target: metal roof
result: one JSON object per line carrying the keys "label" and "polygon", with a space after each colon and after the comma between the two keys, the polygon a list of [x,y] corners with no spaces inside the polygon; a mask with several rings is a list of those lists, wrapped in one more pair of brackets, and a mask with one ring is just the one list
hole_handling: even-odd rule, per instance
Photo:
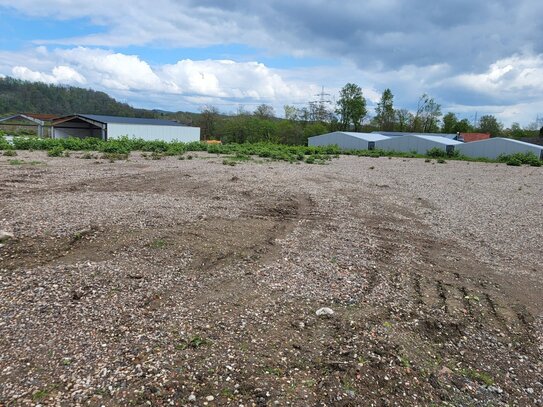
{"label": "metal roof", "polygon": [[375,133],[369,133],[347,132],[336,132],[339,133],[344,134],[353,137],[367,141],[378,141],[382,140],[390,138],[386,136],[381,134]]}
{"label": "metal roof", "polygon": [[144,125],[167,126],[184,126],[177,122],[170,120],[159,119],[141,118],[123,117],[115,116],[97,115],[89,114],[77,114],[77,116],[85,118],[99,122],[107,124],[111,123],[114,124],[135,124]]}
{"label": "metal roof", "polygon": [[455,140],[450,139],[446,137],[441,136],[427,135],[421,135],[419,134],[411,136],[431,141],[445,144],[450,145],[454,145],[463,144],[462,142]]}
{"label": "metal roof", "polygon": [[57,118],[52,124],[55,125],[78,118],[83,120],[87,120],[104,124],[132,124],[143,125],[166,126],[178,126],[185,127],[185,126],[177,122],[170,120],[158,119],[112,116],[88,114],[75,114]]}
{"label": "metal roof", "polygon": [[371,133],[375,133],[390,137],[407,136],[434,136],[443,137],[449,139],[456,139],[458,135],[455,133],[448,134],[444,133],[428,133],[406,132],[392,132],[374,131]]}

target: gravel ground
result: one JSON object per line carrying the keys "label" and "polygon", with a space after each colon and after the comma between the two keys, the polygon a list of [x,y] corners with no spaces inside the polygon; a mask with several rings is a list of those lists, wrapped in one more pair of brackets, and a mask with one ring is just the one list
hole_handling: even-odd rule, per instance
{"label": "gravel ground", "polygon": [[543,244],[543,169],[467,162],[428,163],[419,159],[341,157],[326,165],[291,164],[258,160],[233,167],[222,165],[222,158],[198,152],[193,160],[178,160],[175,156],[151,161],[134,152],[128,161],[89,160],[74,152],[70,158],[49,158],[42,152],[19,151],[17,157],[0,157],[0,229],[14,234],[0,249],[0,405],[119,406],[123,405],[346,406],[466,405],[475,406],[543,406]]}

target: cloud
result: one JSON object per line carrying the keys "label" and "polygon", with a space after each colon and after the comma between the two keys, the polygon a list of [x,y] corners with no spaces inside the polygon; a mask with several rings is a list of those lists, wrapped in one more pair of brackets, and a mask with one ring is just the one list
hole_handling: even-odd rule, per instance
{"label": "cloud", "polygon": [[538,23],[543,19],[543,3],[536,0],[495,0],[491,2],[476,2],[469,0],[448,0],[432,3],[422,0],[370,0],[363,2],[351,2],[323,0],[270,0],[266,2],[210,0],[157,0],[153,2],[135,0],[129,8],[123,0],[99,0],[84,3],[74,0],[53,0],[45,3],[37,0],[20,0],[16,2],[0,0],[0,6],[13,8],[26,15],[45,17],[58,20],[87,19],[98,28],[95,33],[75,38],[57,38],[46,42],[72,45],[116,47],[134,45],[151,45],[165,47],[202,47],[221,44],[244,44],[265,50],[271,54],[280,53],[301,56],[321,56],[352,61],[361,69],[396,70],[408,65],[424,66],[448,64],[455,73],[464,71],[477,72],[487,68],[489,64],[520,51],[543,54],[543,25]]}
{"label": "cloud", "polygon": [[[145,101],[146,107],[159,107],[169,109],[180,104],[194,111],[200,104],[210,104],[225,105],[270,103],[280,111],[285,103],[307,102],[310,97],[318,92],[318,86],[304,81],[292,81],[282,76],[283,72],[269,68],[261,62],[237,62],[230,60],[195,60],[185,59],[172,64],[153,66],[135,55],[129,55],[101,49],[80,47],[68,49],[57,49],[50,51],[43,47],[39,47],[31,51],[26,51],[29,61],[37,60],[36,53],[45,56],[49,61],[49,66],[43,66],[43,57],[39,69],[32,65],[16,65],[10,69],[11,75],[20,79],[58,84],[78,85],[83,84],[94,89],[103,90],[122,100],[134,100]],[[157,106],[153,103],[165,103],[161,106]],[[26,58],[20,57],[18,63]]]}
{"label": "cloud", "polygon": [[37,82],[42,82],[50,84],[61,84],[80,85],[86,83],[86,79],[73,68],[66,66],[55,66],[52,70],[52,74],[48,74],[43,72],[34,71],[24,66],[15,66],[12,70],[13,76],[20,79]]}

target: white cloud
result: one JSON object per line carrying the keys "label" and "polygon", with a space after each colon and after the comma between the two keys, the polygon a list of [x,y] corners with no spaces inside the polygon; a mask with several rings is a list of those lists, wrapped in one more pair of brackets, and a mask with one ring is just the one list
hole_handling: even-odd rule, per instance
{"label": "white cloud", "polygon": [[43,72],[34,71],[24,66],[16,66],[12,68],[12,73],[15,78],[37,82],[43,82],[51,84],[61,84],[80,85],[86,83],[86,79],[74,69],[68,66],[55,66],[52,70],[52,74],[48,74]]}
{"label": "white cloud", "polygon": [[525,97],[539,97],[543,92],[543,55],[520,55],[516,54],[507,58],[501,59],[490,65],[487,71],[479,74],[465,74],[459,75],[451,80],[457,85],[481,92],[501,97],[505,94],[516,94],[523,93]]}
{"label": "white cloud", "polygon": [[[278,111],[282,111],[282,105],[287,103],[306,102],[320,89],[317,85],[301,81],[293,81],[282,76],[283,72],[272,69],[261,63],[255,62],[237,62],[230,60],[181,60],[174,64],[152,66],[137,56],[118,53],[101,49],[80,47],[69,49],[58,49],[50,51],[42,46],[26,52],[28,58],[20,57],[16,59],[18,63],[7,71],[16,78],[47,83],[78,85],[83,84],[94,89],[103,90],[122,100],[146,100],[145,106],[173,109],[179,104],[190,105],[189,110],[196,110],[200,104],[213,104],[222,105],[270,103],[274,105]],[[37,59],[37,54],[42,57],[40,64],[21,64],[23,60],[33,61]],[[154,101],[163,105],[153,105]],[[44,65],[44,59],[50,62]]]}

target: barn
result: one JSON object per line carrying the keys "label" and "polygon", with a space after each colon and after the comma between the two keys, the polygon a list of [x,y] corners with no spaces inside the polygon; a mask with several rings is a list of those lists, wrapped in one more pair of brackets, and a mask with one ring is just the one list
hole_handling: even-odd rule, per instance
{"label": "barn", "polygon": [[511,155],[517,153],[527,153],[531,152],[543,160],[543,146],[541,146],[512,139],[502,138],[490,138],[490,139],[465,143],[455,148],[463,155],[473,158],[482,158],[495,159],[502,155]]}
{"label": "barn", "polygon": [[118,139],[124,136],[146,140],[153,140],[191,142],[200,140],[200,128],[196,127],[188,127],[174,121],[157,119],[137,118],[84,114],[77,114],[59,118],[53,121],[51,133],[52,138],[62,138],[73,137],[82,138],[91,137],[100,138],[106,140]]}
{"label": "barn", "polygon": [[321,146],[336,145],[345,150],[373,150],[376,142],[387,139],[388,137],[375,133],[369,133],[347,132],[336,131],[334,132],[308,138],[308,146]]}
{"label": "barn", "polygon": [[400,137],[391,137],[376,142],[375,147],[382,150],[402,152],[415,152],[418,154],[426,154],[429,149],[436,148],[440,149],[448,153],[452,153],[456,147],[463,144],[462,142],[439,136],[419,135],[405,135]]}

